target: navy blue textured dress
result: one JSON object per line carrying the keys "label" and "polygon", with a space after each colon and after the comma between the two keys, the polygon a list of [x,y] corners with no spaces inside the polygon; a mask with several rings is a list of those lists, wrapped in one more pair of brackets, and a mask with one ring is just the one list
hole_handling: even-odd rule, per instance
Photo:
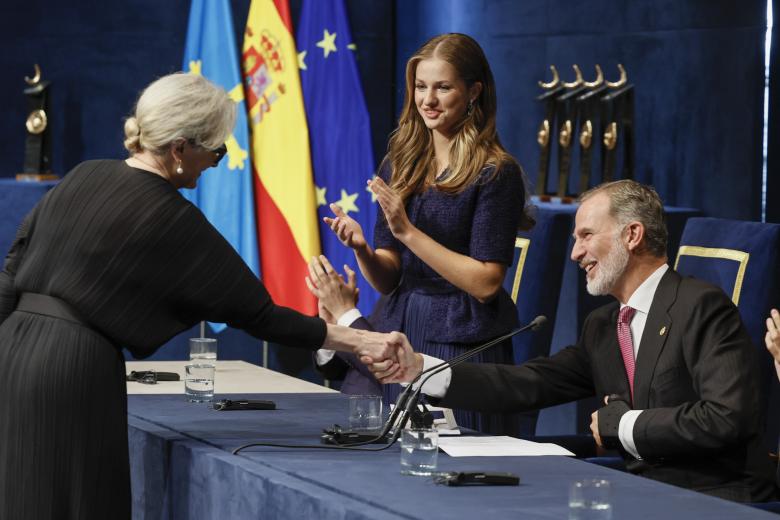
{"label": "navy blue textured dress", "polygon": [[[482,303],[448,282],[392,236],[380,207],[374,234],[374,249],[391,249],[400,253],[402,276],[399,286],[373,312],[370,321],[375,329],[383,332],[399,330],[407,334],[416,351],[444,359],[452,358],[472,347],[512,330],[518,323],[515,307],[508,293],[502,288],[490,302]],[[494,166],[485,167],[474,183],[459,194],[449,194],[433,187],[422,193],[411,196],[407,202],[406,209],[410,221],[421,231],[446,248],[481,261],[499,262],[509,267],[513,262],[514,243],[525,201],[525,191],[521,169],[514,163],[505,163],[497,173]],[[505,417],[456,410],[456,418],[460,425],[494,433],[513,433]],[[498,363],[512,363],[512,340],[484,352],[471,360]],[[399,391],[398,385],[385,385],[385,398],[393,402]],[[388,160],[384,162],[379,174],[387,183],[390,175]]]}

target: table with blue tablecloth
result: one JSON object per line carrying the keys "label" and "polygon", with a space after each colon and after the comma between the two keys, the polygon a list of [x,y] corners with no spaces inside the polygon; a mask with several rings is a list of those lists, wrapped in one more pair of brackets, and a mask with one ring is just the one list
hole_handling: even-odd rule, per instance
{"label": "table with blue tablecloth", "polygon": [[57,181],[30,182],[18,181],[8,178],[0,178],[0,257],[4,257],[10,247],[17,230],[24,217],[35,205],[46,192],[56,185]]}
{"label": "table with blue tablecloth", "polygon": [[264,518],[275,519],[382,519],[533,518],[562,519],[568,516],[568,491],[571,481],[587,478],[605,478],[612,483],[613,519],[711,519],[776,518],[768,513],[566,457],[477,457],[455,458],[439,453],[439,469],[445,471],[505,471],[521,476],[520,487],[449,487],[437,485],[429,478],[400,475],[400,448],[397,444],[381,452],[257,447],[232,455],[233,448],[254,441],[282,443],[317,444],[322,427],[345,421],[349,400],[341,394],[263,394],[250,397],[277,401],[278,410],[219,412],[204,404],[186,403],[182,395],[131,395],[128,404],[129,434],[135,518],[228,519]]}

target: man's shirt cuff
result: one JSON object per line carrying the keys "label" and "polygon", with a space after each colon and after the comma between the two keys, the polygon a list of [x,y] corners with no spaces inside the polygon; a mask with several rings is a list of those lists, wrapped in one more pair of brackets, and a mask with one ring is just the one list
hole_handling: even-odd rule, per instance
{"label": "man's shirt cuff", "polygon": [[[425,383],[422,392],[430,397],[441,398],[445,395],[450,384],[452,373],[451,369],[448,367],[429,378]],[[423,366],[423,371],[443,363],[443,360],[424,354],[422,354],[424,363]],[[430,375],[424,375],[421,379],[426,379]],[[419,387],[420,382],[416,382],[415,388]]]}
{"label": "man's shirt cuff", "polygon": [[349,327],[353,322],[362,317],[361,312],[357,308],[353,308],[340,316],[337,321],[337,325]]}
{"label": "man's shirt cuff", "polygon": [[316,351],[315,359],[318,366],[322,366],[328,363],[335,355],[336,351],[327,349],[320,349]]}
{"label": "man's shirt cuff", "polygon": [[625,450],[637,459],[641,459],[634,442],[633,433],[634,425],[638,417],[642,412],[644,410],[630,410],[621,417],[618,428],[618,437]]}

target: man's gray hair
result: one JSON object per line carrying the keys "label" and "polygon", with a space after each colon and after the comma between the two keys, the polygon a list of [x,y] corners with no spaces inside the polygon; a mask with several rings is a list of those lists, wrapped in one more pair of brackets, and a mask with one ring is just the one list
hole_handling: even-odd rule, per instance
{"label": "man's gray hair", "polygon": [[644,243],[649,253],[657,257],[666,257],[666,251],[668,235],[663,204],[656,191],[651,187],[632,180],[625,179],[601,184],[583,193],[579,199],[582,203],[597,194],[604,193],[610,200],[610,213],[622,227],[632,221],[637,221],[643,224],[645,231],[645,238]]}

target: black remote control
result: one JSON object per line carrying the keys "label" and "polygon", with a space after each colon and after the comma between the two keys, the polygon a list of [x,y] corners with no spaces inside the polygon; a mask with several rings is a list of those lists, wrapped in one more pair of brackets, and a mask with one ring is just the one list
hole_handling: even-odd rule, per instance
{"label": "black remote control", "polygon": [[213,406],[215,410],[223,411],[246,410],[275,410],[276,406],[275,402],[267,400],[253,400],[247,399],[235,400],[224,399],[213,402]]}
{"label": "black remote control", "polygon": [[436,483],[451,486],[476,485],[484,485],[515,486],[519,485],[520,480],[518,476],[512,473],[496,472],[451,472],[438,475],[435,479]]}

